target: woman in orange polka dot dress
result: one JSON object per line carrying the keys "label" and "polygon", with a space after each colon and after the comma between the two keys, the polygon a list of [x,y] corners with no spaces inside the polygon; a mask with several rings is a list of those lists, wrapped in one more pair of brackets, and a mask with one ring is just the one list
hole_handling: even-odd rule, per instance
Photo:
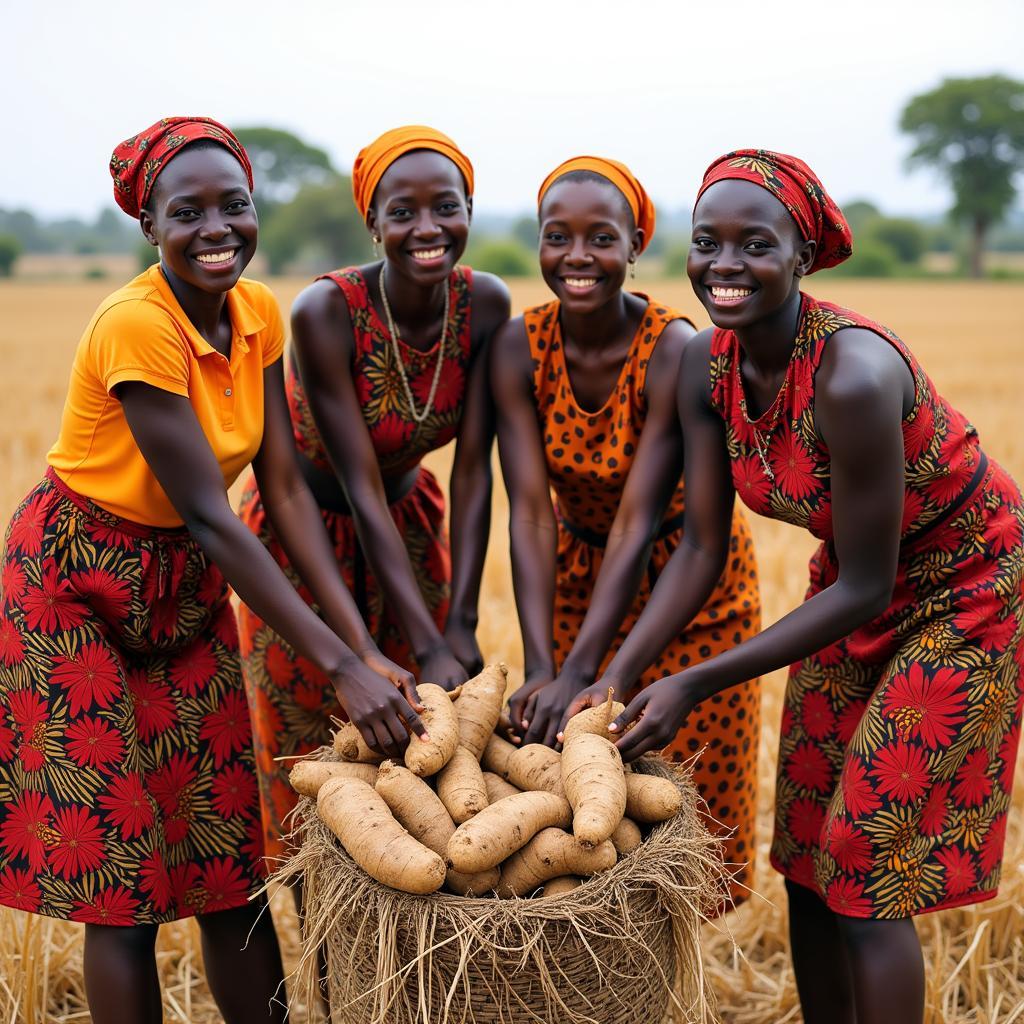
{"label": "woman in orange polka dot dress", "polygon": [[[565,708],[600,672],[637,620],[660,571],[684,537],[684,487],[675,391],[681,352],[695,329],[683,315],[642,295],[622,290],[626,275],[654,233],[654,208],[642,187],[622,164],[587,157],[566,161],[547,178],[539,193],[541,271],[556,299],[509,322],[496,340],[491,366],[502,466],[510,500],[513,578],[524,643],[526,682],[510,701],[512,719],[525,741],[555,744]],[[726,841],[726,859],[735,873],[733,900],[744,898],[753,862],[760,690],[755,679],[706,704],[662,752],[677,762],[699,753],[694,779]],[[745,520],[737,510],[731,537],[732,556],[713,594],[685,633],[670,638],[632,692],[752,637],[760,627],[760,601],[752,544]],[[629,509],[630,540],[636,547],[631,578],[609,581],[600,574],[606,542],[620,504]],[[663,482],[660,494],[631,493],[626,480],[638,465],[645,479]]]}

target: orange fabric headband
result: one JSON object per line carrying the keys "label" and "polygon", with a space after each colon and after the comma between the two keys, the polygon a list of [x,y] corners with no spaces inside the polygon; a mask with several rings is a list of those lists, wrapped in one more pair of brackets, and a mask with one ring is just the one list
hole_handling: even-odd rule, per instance
{"label": "orange fabric headband", "polygon": [[623,194],[633,214],[636,226],[644,232],[644,238],[641,250],[646,249],[654,235],[656,222],[655,207],[649,195],[627,166],[617,161],[593,156],[576,156],[562,163],[544,179],[538,192],[538,208],[550,187],[561,177],[573,171],[590,171],[607,179]]}
{"label": "orange fabric headband", "polygon": [[393,129],[383,134],[359,152],[352,170],[352,186],[355,203],[361,215],[365,219],[378,183],[390,165],[401,156],[413,150],[429,150],[437,152],[451,160],[458,167],[465,181],[467,197],[472,195],[474,186],[473,168],[469,159],[448,136],[428,126],[410,125]]}

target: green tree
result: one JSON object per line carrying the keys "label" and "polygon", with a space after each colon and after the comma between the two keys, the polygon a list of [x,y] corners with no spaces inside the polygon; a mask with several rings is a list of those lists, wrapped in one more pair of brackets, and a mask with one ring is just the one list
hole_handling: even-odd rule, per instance
{"label": "green tree", "polygon": [[525,215],[517,218],[511,226],[510,233],[514,239],[526,248],[532,251],[536,251],[539,239],[539,227],[537,217]]}
{"label": "green tree", "polygon": [[248,152],[254,171],[256,196],[260,206],[266,211],[272,206],[292,199],[304,185],[323,184],[336,175],[326,151],[308,144],[293,134],[283,130],[261,126],[238,129],[236,135]]}
{"label": "green tree", "polygon": [[[923,227],[912,219],[884,217],[880,216],[866,225],[865,236],[887,246],[895,255],[901,263],[912,265],[919,262],[927,247],[927,235]],[[857,241],[855,236],[854,250],[856,255]]]}
{"label": "green tree", "polygon": [[0,234],[0,277],[8,277],[12,276],[15,263],[23,250],[22,244],[15,235],[8,233]]}
{"label": "green tree", "polygon": [[868,224],[882,216],[881,212],[877,206],[866,200],[854,200],[843,204],[842,209],[844,215],[856,241],[860,232],[867,228]]}
{"label": "green tree", "polygon": [[325,184],[303,186],[292,201],[274,209],[261,228],[260,251],[266,256],[271,274],[281,274],[288,264],[303,254],[308,254],[319,263],[326,263],[334,267],[362,261],[369,257],[370,245],[366,228],[352,200],[350,179],[336,175]]}
{"label": "green tree", "polygon": [[1015,178],[1024,168],[1024,83],[999,74],[986,77],[945,79],[939,87],[911,99],[902,113],[900,127],[915,140],[915,147],[907,160],[910,167],[934,166],[948,180],[954,193],[953,217],[966,221],[972,229],[970,271],[975,278],[982,275],[982,256],[988,230],[1005,216],[1016,196]]}
{"label": "green tree", "polygon": [[476,270],[491,273],[501,277],[524,277],[532,275],[535,271],[535,258],[531,250],[514,238],[490,238],[473,245],[467,252],[462,262],[472,266]]}

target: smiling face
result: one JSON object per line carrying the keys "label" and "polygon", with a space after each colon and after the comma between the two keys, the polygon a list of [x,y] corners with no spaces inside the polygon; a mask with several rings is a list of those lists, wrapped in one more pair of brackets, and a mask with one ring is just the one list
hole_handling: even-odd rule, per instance
{"label": "smiling face", "polygon": [[691,246],[687,263],[688,275],[695,292],[717,327],[735,329],[750,325],[779,311],[799,290],[799,280],[810,269],[815,243],[803,241],[795,222],[783,205],[766,190],[751,182],[728,179],[713,184],[701,197],[694,210]]}
{"label": "smiling face", "polygon": [[539,257],[541,272],[546,283],[567,310],[577,313],[592,312],[616,297],[622,288],[631,258],[638,254],[641,239],[624,196],[608,180],[567,176],[556,181],[544,196],[539,213],[540,227]]}
{"label": "smiling face", "polygon": [[159,245],[162,265],[168,277],[174,277],[185,286],[209,293],[222,293],[232,289],[255,252],[258,235],[258,222],[245,172],[235,157],[222,145],[204,145],[200,143],[188,147],[167,164],[157,180],[146,209],[140,214],[140,224],[147,239]]}
{"label": "smiling face", "polygon": [[380,239],[387,261],[399,273],[424,286],[436,284],[449,276],[465,250],[471,218],[471,200],[466,197],[464,180],[457,166],[442,154],[428,150],[417,150],[404,155],[391,164],[378,183],[367,217],[367,225],[372,234]]}

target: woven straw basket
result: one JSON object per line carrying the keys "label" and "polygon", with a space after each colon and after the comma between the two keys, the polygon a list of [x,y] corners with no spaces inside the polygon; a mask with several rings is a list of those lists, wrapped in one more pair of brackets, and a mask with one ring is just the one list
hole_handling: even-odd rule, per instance
{"label": "woven straw basket", "polygon": [[304,890],[304,954],[301,969],[308,999],[315,995],[317,948],[326,947],[330,1004],[334,1024],[660,1024],[663,1020],[702,1022],[717,1019],[699,955],[700,924],[719,907],[727,886],[718,842],[708,833],[697,811],[698,797],[685,772],[652,758],[634,764],[634,770],[672,778],[684,795],[680,815],[654,828],[639,848],[611,868],[564,895],[532,899],[465,898],[441,893],[418,897],[381,885],[355,864],[315,813],[315,801],[303,800],[297,812],[297,852],[273,879],[290,883],[302,875]]}

